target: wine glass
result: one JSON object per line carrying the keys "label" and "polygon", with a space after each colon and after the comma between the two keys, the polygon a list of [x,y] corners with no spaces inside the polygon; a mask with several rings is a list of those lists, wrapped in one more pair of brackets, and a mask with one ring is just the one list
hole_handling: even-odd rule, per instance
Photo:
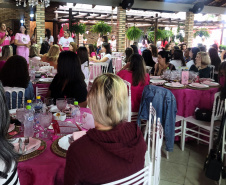
{"label": "wine glass", "polygon": [[86,123],[86,120],[87,114],[85,111],[82,115],[82,125],[83,127]]}
{"label": "wine glass", "polygon": [[52,113],[48,112],[49,113],[42,113],[40,116],[40,122],[41,126],[45,129],[44,130],[43,138],[48,139],[49,139],[48,134],[47,128],[49,127],[52,121]]}
{"label": "wine glass", "polygon": [[63,98],[58,98],[57,100],[56,98],[56,102],[57,108],[61,111],[59,112],[64,112],[62,111],[66,108],[67,104],[67,99]]}
{"label": "wine glass", "polygon": [[26,110],[24,108],[20,108],[16,110],[16,117],[21,123],[21,132],[25,131],[24,130],[24,115]]}

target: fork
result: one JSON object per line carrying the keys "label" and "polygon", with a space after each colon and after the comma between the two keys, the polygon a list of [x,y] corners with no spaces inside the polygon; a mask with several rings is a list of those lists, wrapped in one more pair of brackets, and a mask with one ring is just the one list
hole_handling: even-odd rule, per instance
{"label": "fork", "polygon": [[25,137],[24,145],[25,145],[23,153],[25,153],[27,150],[27,146],[29,143],[29,137],[27,137],[26,139]]}
{"label": "fork", "polygon": [[73,137],[71,136],[67,138],[69,139],[68,140],[69,144],[72,144],[74,141]]}

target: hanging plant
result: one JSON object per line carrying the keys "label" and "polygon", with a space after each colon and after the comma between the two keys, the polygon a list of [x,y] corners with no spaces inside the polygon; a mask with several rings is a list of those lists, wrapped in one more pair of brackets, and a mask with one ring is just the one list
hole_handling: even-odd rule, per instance
{"label": "hanging plant", "polygon": [[77,34],[84,34],[86,31],[86,25],[82,23],[76,23],[72,25],[70,29],[71,32]]}
{"label": "hanging plant", "polygon": [[95,24],[96,25],[91,26],[91,30],[90,31],[94,33],[100,33],[102,36],[108,34],[106,33],[110,33],[112,31],[112,27],[108,25],[108,24],[103,21],[100,21]]}
{"label": "hanging plant", "polygon": [[197,30],[199,29],[195,30],[194,37],[194,38],[198,36],[203,37],[203,36],[207,38],[211,37],[210,36],[210,35],[207,29],[205,28],[200,28],[202,29]]}
{"label": "hanging plant", "polygon": [[[159,39],[163,40],[170,37],[173,37],[173,32],[168,30],[162,30],[158,29],[156,33],[156,40],[160,40]],[[155,33],[153,30],[152,32],[148,32],[148,39],[154,42],[154,39]]]}
{"label": "hanging plant", "polygon": [[134,40],[139,38],[143,33],[144,32],[140,29],[134,26],[133,26],[129,28],[128,28],[126,32],[126,37],[127,35],[128,40]]}
{"label": "hanging plant", "polygon": [[184,38],[182,34],[180,33],[179,32],[176,36],[176,38],[180,40],[180,42],[184,42]]}

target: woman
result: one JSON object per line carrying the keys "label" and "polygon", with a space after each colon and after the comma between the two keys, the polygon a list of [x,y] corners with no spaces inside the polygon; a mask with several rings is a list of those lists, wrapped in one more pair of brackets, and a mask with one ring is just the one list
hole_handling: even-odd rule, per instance
{"label": "woman", "polygon": [[44,41],[41,45],[41,47],[40,54],[43,55],[47,53],[48,53],[48,52],[50,48],[50,46],[48,42],[46,41]]}
{"label": "woman", "polygon": [[51,36],[51,31],[48,29],[46,29],[45,36],[45,41],[47,41],[50,46],[52,46],[54,41],[54,39],[52,35]]}
{"label": "woman", "polygon": [[218,75],[219,73],[218,79],[219,84],[220,82],[221,88],[221,98],[222,100],[226,99],[226,83],[225,85],[226,81],[226,61],[224,62],[222,62],[219,67],[219,71]]}
{"label": "woman", "polygon": [[146,49],[148,48],[148,42],[147,35],[144,35],[142,40],[142,44],[141,51],[142,52]]}
{"label": "woman", "polygon": [[70,42],[69,49],[69,51],[71,51],[75,53],[77,52],[77,44],[74,42]]}
{"label": "woman", "polygon": [[89,57],[96,59],[96,55],[95,50],[93,44],[89,44],[87,48],[89,55]]}
{"label": "woman", "polygon": [[198,52],[196,57],[195,64],[191,66],[190,71],[199,72],[199,78],[209,78],[210,76],[210,67],[207,66],[210,64],[210,59],[207,53],[205,52]]}
{"label": "woman", "polygon": [[[131,45],[131,47],[136,50],[137,48],[139,54],[142,55],[142,53],[140,49],[139,50],[138,42],[134,42],[133,45]],[[136,49],[133,47],[132,47],[134,44],[136,47]],[[134,52],[134,54],[135,54],[135,53]]]}
{"label": "woman", "polygon": [[180,50],[175,50],[173,56],[173,60],[170,61],[170,63],[174,65],[176,69],[177,69],[183,66],[187,66],[186,65],[183,55],[183,52]]}
{"label": "woman", "polygon": [[149,66],[153,68],[155,66],[155,62],[153,60],[151,51],[149,49],[145,49],[142,54],[142,56],[144,59],[146,66]]}
{"label": "woman", "polygon": [[187,48],[184,53],[184,59],[186,63],[190,61],[191,59],[190,55],[189,57],[189,53],[191,49],[192,48]]}
{"label": "woman", "polygon": [[139,128],[136,123],[129,123],[125,121],[128,117],[128,97],[127,88],[122,79],[115,75],[111,74],[104,74],[96,78],[89,93],[88,100],[88,105],[92,112],[93,113],[95,128],[91,129],[83,136],[71,144],[67,152],[64,182],[65,185],[83,184],[102,184],[117,180],[133,174],[140,170],[144,167],[144,157],[146,149],[146,144]]}
{"label": "woman", "polygon": [[0,57],[0,72],[5,63],[8,59],[9,58],[12,56],[13,56],[13,50],[12,46],[8,45],[4,45],[6,46],[3,46],[2,51],[2,57]]}
{"label": "woman", "polygon": [[124,61],[127,65],[128,62],[130,62],[130,57],[131,57],[133,53],[133,49],[131,48],[126,48],[125,53],[126,56]]}
{"label": "woman", "polygon": [[154,76],[158,76],[162,75],[165,70],[167,69],[171,70],[175,70],[175,66],[173,64],[169,63],[169,57],[167,52],[165,51],[160,51],[158,54],[158,63],[155,64],[155,69]]}
{"label": "woman", "polygon": [[135,54],[139,54],[139,53],[138,49],[136,45],[131,45],[132,50],[133,48],[133,53]]}
{"label": "woman", "polygon": [[31,40],[31,45],[36,44],[37,40],[37,31],[35,26],[33,33],[33,34],[30,40]]}
{"label": "woman", "polygon": [[193,66],[196,58],[197,53],[200,52],[200,49],[196,47],[195,47],[191,48],[191,49],[189,53],[189,55],[191,59],[190,61],[186,63],[187,68],[190,70],[190,66],[191,68],[192,64]]}
{"label": "woman", "polygon": [[47,54],[43,55],[41,59],[43,62],[47,62],[51,65],[49,66],[53,66],[55,70],[56,68],[57,70],[57,61],[59,56],[60,50],[59,46],[55,44],[52,46],[51,46]]}
{"label": "woman", "polygon": [[125,80],[131,83],[131,92],[132,108],[132,112],[138,112],[142,96],[142,94],[143,90],[146,85],[149,85],[150,79],[150,78],[149,74],[146,73],[145,64],[143,58],[143,57],[138,54],[133,54],[130,59],[130,64],[128,69],[119,71],[117,74],[119,76],[124,80]]}
{"label": "woman", "polygon": [[164,48],[165,48],[165,47],[168,43],[167,39],[164,39],[161,43],[161,47]]}
{"label": "woman", "polygon": [[108,37],[106,36],[102,36],[102,45],[104,43],[108,43]]}
{"label": "woman", "polygon": [[15,37],[15,45],[17,45],[16,54],[21,56],[25,58],[27,62],[28,65],[29,63],[29,49],[31,44],[29,35],[27,34],[27,30],[25,25],[20,27],[20,33],[17,33]]}
{"label": "woman", "polygon": [[88,52],[86,47],[79,47],[77,51],[78,58],[80,59],[81,64],[81,68],[83,73],[85,77],[86,82],[88,79],[89,81],[89,61]]}
{"label": "woman", "polygon": [[69,46],[71,42],[75,42],[74,41],[72,37],[70,37],[71,32],[70,34],[70,31],[66,30],[65,32],[64,30],[64,37],[61,37],[59,41],[60,48],[61,50],[65,50],[65,51],[69,50]]}
{"label": "woman", "polygon": [[[25,103],[28,99],[33,100],[34,98],[34,92],[32,82],[31,84],[29,74],[28,70],[28,67],[25,58],[24,58],[20,56],[16,55],[11,57],[6,61],[6,62],[1,71],[0,75],[0,79],[2,82],[3,86],[16,87],[25,88],[25,102],[22,102],[22,93],[19,93],[18,106],[19,108],[20,106],[20,105]],[[12,109],[15,109],[16,107],[16,97],[17,97],[15,93],[13,93],[12,98],[12,100],[13,104]],[[8,107],[9,105],[9,94],[7,93]]]}
{"label": "woman", "polygon": [[211,61],[211,65],[215,66],[214,78],[216,82],[218,79],[218,75],[219,67],[221,63],[221,60],[216,49],[214,48],[210,48],[209,50],[209,54]]}
{"label": "woman", "polygon": [[112,35],[111,38],[110,42],[109,40],[110,46],[112,51],[114,52],[118,51],[116,49],[116,39],[115,35]]}
{"label": "woman", "polygon": [[106,43],[103,43],[102,45],[101,52],[105,54],[102,59],[99,60],[89,57],[89,60],[95,62],[105,62],[109,64],[111,60],[111,53],[110,44]]}
{"label": "woman", "polygon": [[156,46],[154,45],[150,45],[150,49],[152,53],[152,57],[156,64],[158,61],[158,50]]}
{"label": "woman", "polygon": [[30,49],[30,53],[29,57],[32,63],[36,63],[40,61],[41,59],[40,55],[39,57],[40,53],[40,49],[38,44],[35,44],[31,46]]}
{"label": "woman", "polygon": [[81,65],[78,56],[74,53],[70,51],[64,51],[60,53],[58,60],[57,69],[57,73],[52,82],[50,85],[47,95],[47,97],[51,97],[55,100],[58,98],[73,98],[77,101],[78,101],[80,107],[86,107],[87,105],[86,99],[87,97],[87,92],[86,85],[84,81],[84,76],[81,69]]}
{"label": "woman", "polygon": [[5,96],[5,93],[1,83],[0,84],[0,103],[1,101],[0,108],[0,128],[1,132],[0,137],[1,148],[0,153],[0,184],[13,184],[17,185],[21,184],[19,182],[17,170],[17,163],[19,156],[14,150],[14,148],[12,144],[10,144],[7,138],[9,126],[10,124],[10,117]]}

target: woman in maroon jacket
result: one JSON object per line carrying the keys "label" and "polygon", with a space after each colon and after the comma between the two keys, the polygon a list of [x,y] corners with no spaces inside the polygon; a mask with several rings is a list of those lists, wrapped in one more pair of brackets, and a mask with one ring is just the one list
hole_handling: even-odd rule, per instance
{"label": "woman in maroon jacket", "polygon": [[92,111],[95,122],[95,128],[88,131],[84,136],[72,143],[67,153],[64,184],[66,185],[91,184],[102,184],[121,179],[134,173],[140,170],[144,167],[144,157],[146,149],[146,144],[144,141],[143,136],[137,124],[124,121],[128,118],[128,98],[127,87],[121,78],[112,74],[105,74],[96,78],[90,91],[88,97],[88,105]]}

